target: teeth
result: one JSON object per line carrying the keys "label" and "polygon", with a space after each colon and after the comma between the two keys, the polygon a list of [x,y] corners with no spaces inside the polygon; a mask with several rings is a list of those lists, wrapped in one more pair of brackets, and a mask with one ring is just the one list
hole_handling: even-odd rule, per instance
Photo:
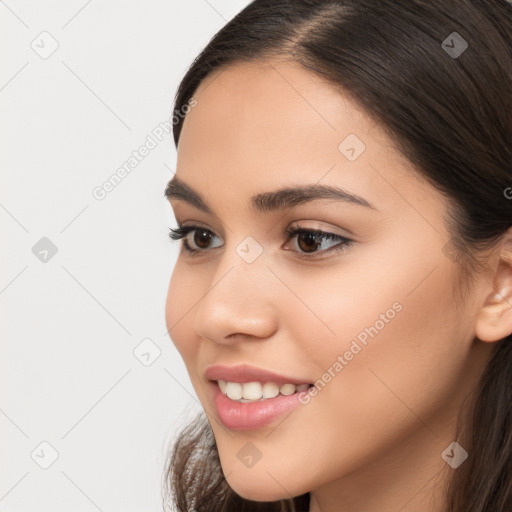
{"label": "teeth", "polygon": [[242,388],[242,398],[250,400],[259,400],[262,396],[262,385],[258,382],[250,382],[248,383],[243,383]]}
{"label": "teeth", "polygon": [[306,384],[295,385],[293,384],[286,384],[279,386],[272,382],[265,383],[255,382],[240,383],[234,382],[227,382],[219,379],[218,383],[220,390],[231,399],[244,403],[262,400],[275,397],[281,394],[286,396],[298,392],[306,391],[311,385]]}
{"label": "teeth", "polygon": [[281,394],[286,395],[290,395],[294,393],[296,389],[296,386],[292,384],[285,384],[281,386],[280,389]]}
{"label": "teeth", "polygon": [[274,383],[265,383],[263,386],[263,397],[266,398],[271,398],[276,397],[279,393],[280,390],[278,386]]}
{"label": "teeth", "polygon": [[226,393],[228,397],[234,400],[240,400],[242,397],[242,385],[239,383],[232,382],[228,382],[226,388]]}

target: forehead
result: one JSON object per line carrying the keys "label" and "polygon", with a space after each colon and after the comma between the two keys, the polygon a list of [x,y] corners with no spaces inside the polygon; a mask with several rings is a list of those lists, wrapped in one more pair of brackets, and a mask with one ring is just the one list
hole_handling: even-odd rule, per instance
{"label": "forehead", "polygon": [[[194,95],[199,104],[186,116],[183,131],[193,130],[194,135],[204,136],[204,142],[213,141],[217,142],[219,138],[230,139],[234,145],[244,139],[251,145],[266,144],[269,151],[284,144],[291,145],[295,154],[304,141],[314,145],[323,142],[324,147],[332,141],[335,151],[341,138],[348,129],[357,132],[360,136],[374,128],[376,123],[355,103],[351,101],[337,88],[296,63],[288,61],[257,61],[232,64],[206,77]],[[268,145],[270,138],[273,143]],[[373,133],[372,137],[380,135]]]}
{"label": "forehead", "polygon": [[[251,196],[256,191],[298,183],[316,183],[337,184],[367,198],[374,204],[385,203],[386,198],[382,196],[383,174],[389,183],[400,179],[403,185],[413,178],[410,164],[396,149],[379,124],[337,87],[295,63],[286,61],[259,61],[233,64],[215,71],[201,83],[194,95],[197,104],[187,113],[179,141],[177,171],[192,187],[218,189],[220,182],[225,194]],[[353,146],[360,154],[354,159],[347,157],[347,146]]]}

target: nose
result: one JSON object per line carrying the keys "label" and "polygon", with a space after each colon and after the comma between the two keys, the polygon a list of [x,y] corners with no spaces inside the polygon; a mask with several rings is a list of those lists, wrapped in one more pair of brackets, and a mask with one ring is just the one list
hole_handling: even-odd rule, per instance
{"label": "nose", "polygon": [[217,271],[195,310],[194,327],[197,335],[220,344],[230,345],[240,340],[253,339],[265,339],[271,337],[278,328],[278,317],[276,309],[275,277],[263,261],[248,263],[235,254],[217,267]]}

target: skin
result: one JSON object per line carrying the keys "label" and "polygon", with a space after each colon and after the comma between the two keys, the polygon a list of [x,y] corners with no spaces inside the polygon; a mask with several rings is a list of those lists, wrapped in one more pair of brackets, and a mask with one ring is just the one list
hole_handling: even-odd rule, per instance
{"label": "skin", "polygon": [[[216,235],[201,253],[190,257],[182,247],[170,281],[166,306],[166,322],[172,340],[184,361],[193,386],[213,428],[224,474],[230,486],[241,496],[256,501],[271,501],[311,492],[311,512],[434,512],[443,510],[443,486],[452,471],[440,455],[455,438],[456,419],[464,399],[470,395],[497,341],[512,331],[510,300],[511,266],[497,251],[489,252],[487,270],[465,288],[464,303],[458,299],[462,284],[460,265],[443,250],[451,237],[443,221],[447,200],[419,176],[386,136],[385,131],[347,96],[312,73],[283,59],[263,62],[235,64],[206,77],[194,95],[198,103],[187,115],[179,143],[176,174],[203,197],[216,215],[210,215],[179,199],[170,201],[177,221],[184,225],[198,224]],[[350,346],[353,340],[397,302],[403,307],[307,405],[301,405],[269,427],[250,431],[228,430],[219,422],[204,373],[208,365],[246,363],[315,383]],[[250,196],[287,186],[311,183],[339,186],[368,200],[375,210],[344,202],[320,200],[264,214],[251,209]],[[296,236],[284,241],[283,232],[299,220],[301,227],[321,229],[353,239],[354,243],[341,253],[325,253],[339,241],[329,239],[318,246],[315,260],[302,260],[298,254],[309,251],[307,241]],[[352,162],[337,147],[351,132],[364,142],[366,150]],[[263,253],[251,264],[240,257],[235,249],[249,235],[262,247]],[[261,451],[262,459],[248,469],[236,455],[249,440]],[[189,233],[189,245],[198,249],[197,240]]]}

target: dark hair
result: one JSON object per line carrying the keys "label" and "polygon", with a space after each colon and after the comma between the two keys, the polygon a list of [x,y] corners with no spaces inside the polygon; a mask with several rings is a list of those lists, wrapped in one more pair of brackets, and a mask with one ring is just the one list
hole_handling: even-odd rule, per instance
{"label": "dark hair", "polygon": [[[457,258],[463,275],[469,278],[484,267],[478,256],[481,250],[493,247],[512,224],[512,201],[505,192],[512,186],[512,3],[504,0],[257,0],[246,7],[217,33],[191,65],[180,84],[175,101],[175,111],[181,112],[203,79],[213,71],[240,62],[269,60],[274,57],[292,60],[337,86],[379,123],[417,172],[448,199],[450,209],[446,220],[450,230],[452,247],[446,255]],[[496,343],[496,348],[475,389],[467,411],[460,410],[457,441],[469,452],[469,457],[453,474],[447,485],[447,512],[512,512],[512,334]],[[184,429],[169,454],[165,480],[174,505],[179,512],[250,511],[308,511],[309,494],[276,502],[256,502],[241,498],[229,486],[223,475],[212,430],[206,415],[202,414]],[[183,122],[174,125],[174,140],[177,147]]]}

